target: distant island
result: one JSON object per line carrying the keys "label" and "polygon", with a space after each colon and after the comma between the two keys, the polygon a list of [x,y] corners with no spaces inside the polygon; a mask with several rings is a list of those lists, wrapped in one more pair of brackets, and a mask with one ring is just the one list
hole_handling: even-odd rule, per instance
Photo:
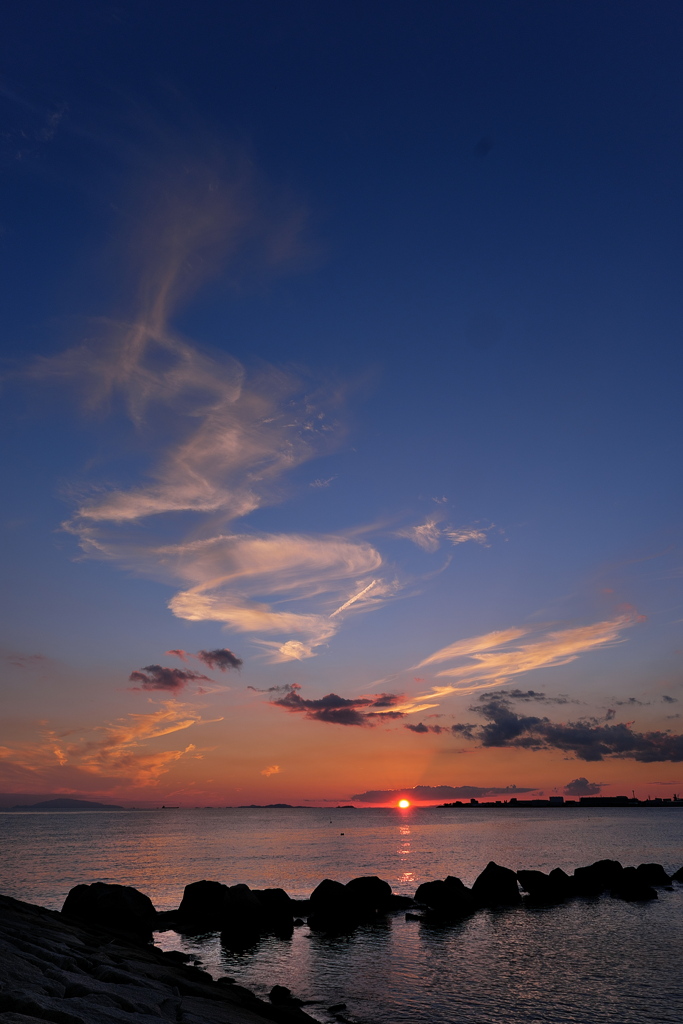
{"label": "distant island", "polygon": [[125,810],[122,806],[102,803],[91,801],[66,798],[57,798],[32,804],[22,805],[14,805],[10,810],[24,811],[29,810],[33,811],[76,810]]}

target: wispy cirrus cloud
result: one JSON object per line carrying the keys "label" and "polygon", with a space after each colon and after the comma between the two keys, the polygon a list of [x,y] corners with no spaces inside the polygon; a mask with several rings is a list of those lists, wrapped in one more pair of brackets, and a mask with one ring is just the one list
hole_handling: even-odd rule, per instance
{"label": "wispy cirrus cloud", "polygon": [[[74,533],[87,556],[108,560],[181,587],[168,604],[175,615],[189,621],[214,621],[233,631],[251,634],[274,661],[308,658],[338,631],[345,616],[376,609],[396,592],[399,584],[382,572],[382,557],[372,545],[343,536],[251,533],[235,529],[235,522],[282,497],[283,478],[297,466],[330,450],[342,434],[336,415],[338,388],[312,388],[292,373],[264,366],[250,374],[230,355],[204,353],[173,331],[170,323],[179,303],[230,259],[259,258],[263,266],[284,265],[296,257],[299,209],[281,209],[263,200],[263,187],[248,161],[238,160],[222,175],[186,159],[173,180],[162,174],[131,250],[136,255],[139,283],[136,310],[130,319],[104,321],[100,339],[74,347],[57,357],[38,360],[29,373],[35,379],[79,385],[87,408],[116,414],[123,409],[136,431],[136,459],[144,455],[148,464],[135,483],[103,483],[83,491],[66,529]],[[328,485],[331,479],[314,481],[316,486]]]}
{"label": "wispy cirrus cloud", "polygon": [[489,541],[488,534],[494,528],[493,523],[485,527],[478,524],[467,526],[455,527],[443,524],[442,517],[434,515],[427,517],[423,523],[397,530],[396,535],[410,540],[427,552],[436,552],[440,547],[442,542],[445,538],[453,545],[458,545],[469,541],[488,546]]}
{"label": "wispy cirrus cloud", "polygon": [[110,724],[65,732],[46,730],[39,742],[6,747],[0,751],[0,785],[10,785],[30,778],[32,786],[39,781],[54,786],[66,777],[76,783],[85,776],[97,776],[137,787],[155,785],[176,761],[184,757],[199,756],[194,745],[190,743],[178,749],[168,750],[155,749],[152,741],[206,722],[195,707],[175,701],[165,702],[149,713],[130,714]]}
{"label": "wispy cirrus cloud", "polygon": [[[218,621],[235,631],[262,635],[256,640],[276,660],[300,659],[313,656],[315,649],[336,634],[345,613],[367,611],[380,606],[396,591],[397,585],[373,574],[383,565],[379,552],[369,543],[349,540],[341,536],[281,534],[260,535],[232,534],[191,542],[165,551],[165,557],[172,561],[176,576],[183,576],[193,585],[179,592],[169,603],[176,616],[193,621]],[[261,639],[272,633],[291,637],[275,641]]]}
{"label": "wispy cirrus cloud", "polygon": [[436,672],[436,676],[454,679],[453,683],[434,687],[425,697],[441,698],[453,693],[471,693],[477,690],[504,684],[517,675],[543,668],[547,669],[569,664],[583,654],[615,645],[623,640],[622,633],[645,618],[628,607],[614,618],[587,625],[560,629],[538,626],[517,627],[460,640],[437,651],[420,662],[414,669],[456,662]]}

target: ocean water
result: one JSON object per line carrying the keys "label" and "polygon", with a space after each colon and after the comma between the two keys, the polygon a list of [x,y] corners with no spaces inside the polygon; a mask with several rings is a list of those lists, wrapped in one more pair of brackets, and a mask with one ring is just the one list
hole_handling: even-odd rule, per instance
{"label": "ocean water", "polygon": [[[683,812],[674,808],[495,810],[408,809],[223,809],[64,813],[0,813],[0,892],[58,910],[72,885],[99,880],[133,885],[149,895],[159,910],[176,908],[186,883],[205,878],[257,887],[282,886],[295,898],[305,898],[324,876],[346,881],[360,874],[377,874],[389,881],[395,892],[411,895],[422,881],[454,874],[469,885],[490,859],[511,868],[572,869],[606,856],[627,864],[656,860],[672,872],[683,865]],[[286,984],[321,1022],[334,1019],[326,1007],[344,1001],[349,1019],[369,1024],[646,1024],[683,1021],[683,886],[677,886],[649,904],[627,904],[609,897],[574,901],[558,907],[485,910],[456,925],[433,929],[397,913],[378,925],[360,927],[350,936],[328,937],[297,927],[291,939],[264,938],[253,948],[238,954],[222,948],[215,933],[189,938],[167,931],[156,936],[159,946],[193,952],[216,977],[227,974],[264,997],[274,984]]]}

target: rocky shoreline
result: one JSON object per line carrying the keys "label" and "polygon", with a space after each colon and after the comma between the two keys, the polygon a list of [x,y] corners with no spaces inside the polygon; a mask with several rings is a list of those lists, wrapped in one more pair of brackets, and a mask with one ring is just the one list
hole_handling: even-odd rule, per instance
{"label": "rocky shoreline", "polygon": [[[469,889],[454,875],[420,884],[413,897],[394,895],[388,882],[374,876],[357,877],[346,884],[325,878],[306,900],[292,900],[283,889],[254,890],[243,884],[229,886],[216,881],[202,880],[186,885],[180,906],[175,911],[157,912],[148,896],[131,887],[106,883],[76,886],[69,892],[61,913],[0,896],[0,1024],[158,1024],[162,1020],[191,1024],[317,1024],[285,986],[275,985],[267,1003],[229,978],[216,979],[190,962],[193,958],[179,951],[163,952],[152,944],[153,932],[172,930],[191,936],[219,930],[225,948],[247,951],[266,933],[288,938],[306,920],[311,930],[337,935],[391,914],[404,913],[406,918],[439,927],[487,908],[521,905],[555,905],[574,898],[593,899],[606,895],[631,902],[657,899],[657,889],[683,884],[683,867],[670,876],[659,863],[624,868],[618,861],[604,860],[576,869],[571,876],[558,868],[548,874],[538,871],[515,871],[490,862]],[[326,1008],[336,1020],[345,1021],[343,1003]]]}
{"label": "rocky shoreline", "polygon": [[179,952],[164,952],[132,934],[125,935],[107,928],[86,927],[62,914],[0,895],[0,1023],[7,1024],[160,1024],[164,1021],[205,1024],[318,1024],[282,989],[273,993],[274,1001],[267,1003],[229,979],[214,980],[208,973],[187,962],[193,958]]}

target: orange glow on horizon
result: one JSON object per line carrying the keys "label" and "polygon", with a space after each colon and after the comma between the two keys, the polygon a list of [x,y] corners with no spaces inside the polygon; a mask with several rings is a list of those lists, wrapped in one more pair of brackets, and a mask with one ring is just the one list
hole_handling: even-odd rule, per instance
{"label": "orange glow on horizon", "polygon": [[406,799],[401,799],[398,803],[398,807],[402,809],[406,809],[410,807],[410,802]]}

